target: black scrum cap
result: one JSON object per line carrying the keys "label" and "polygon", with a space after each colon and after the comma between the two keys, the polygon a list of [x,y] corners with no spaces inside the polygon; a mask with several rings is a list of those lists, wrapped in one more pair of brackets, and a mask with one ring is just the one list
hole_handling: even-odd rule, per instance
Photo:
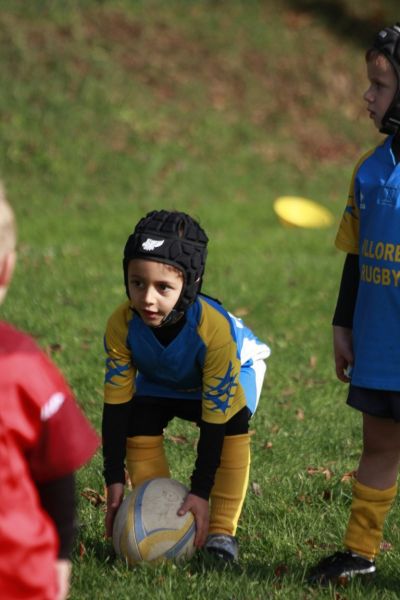
{"label": "black scrum cap", "polygon": [[181,312],[185,311],[194,301],[200,289],[206,261],[208,237],[198,223],[186,213],[161,210],[151,212],[139,221],[126,243],[124,251],[123,266],[126,290],[129,297],[127,276],[128,264],[131,259],[137,258],[162,262],[174,266],[183,273],[184,281],[182,292],[174,310]]}

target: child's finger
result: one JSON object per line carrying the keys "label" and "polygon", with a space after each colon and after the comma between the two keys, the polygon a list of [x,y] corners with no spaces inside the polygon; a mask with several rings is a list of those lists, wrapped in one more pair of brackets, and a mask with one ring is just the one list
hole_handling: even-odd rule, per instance
{"label": "child's finger", "polygon": [[196,519],[196,533],[195,537],[194,544],[196,547],[201,548],[204,544],[205,543],[208,531],[208,522],[203,519],[197,518]]}
{"label": "child's finger", "polygon": [[177,513],[179,516],[183,516],[184,515],[188,512],[189,508],[189,506],[187,506],[187,501],[185,500],[179,509]]}

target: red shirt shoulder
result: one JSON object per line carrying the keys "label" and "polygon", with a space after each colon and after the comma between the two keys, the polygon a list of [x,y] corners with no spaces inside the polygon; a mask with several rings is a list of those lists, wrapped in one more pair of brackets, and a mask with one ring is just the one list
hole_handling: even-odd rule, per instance
{"label": "red shirt shoulder", "polygon": [[73,393],[59,370],[31,337],[6,323],[0,321],[0,409],[5,428],[18,444],[22,452],[27,456],[33,476],[37,481],[44,481],[61,477],[72,472],[81,466],[92,456],[99,444],[98,436],[90,425],[75,401]]}

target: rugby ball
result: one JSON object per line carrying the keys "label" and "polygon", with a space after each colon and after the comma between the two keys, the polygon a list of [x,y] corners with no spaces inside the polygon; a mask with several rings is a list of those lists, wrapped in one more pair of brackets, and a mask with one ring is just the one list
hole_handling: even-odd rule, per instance
{"label": "rugby ball", "polygon": [[153,563],[168,560],[174,561],[188,559],[194,554],[195,522],[193,514],[189,512],[179,517],[177,513],[189,490],[178,481],[168,478],[156,478],[145,481],[126,496],[117,512],[114,522],[113,531],[113,543],[116,553],[131,566],[141,562]]}

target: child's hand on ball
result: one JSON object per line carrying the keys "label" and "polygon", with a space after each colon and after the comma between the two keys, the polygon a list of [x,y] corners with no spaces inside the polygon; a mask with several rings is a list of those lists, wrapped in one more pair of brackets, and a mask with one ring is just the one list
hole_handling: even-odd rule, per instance
{"label": "child's hand on ball", "polygon": [[106,537],[112,537],[113,525],[115,516],[118,509],[122,502],[124,493],[124,484],[120,483],[114,483],[107,487],[107,510],[105,518]]}
{"label": "child's hand on ball", "polygon": [[195,518],[196,526],[196,537],[195,535],[194,545],[199,548],[203,546],[207,537],[209,525],[209,502],[202,498],[193,494],[189,493],[178,512],[178,516],[182,516],[191,510]]}

